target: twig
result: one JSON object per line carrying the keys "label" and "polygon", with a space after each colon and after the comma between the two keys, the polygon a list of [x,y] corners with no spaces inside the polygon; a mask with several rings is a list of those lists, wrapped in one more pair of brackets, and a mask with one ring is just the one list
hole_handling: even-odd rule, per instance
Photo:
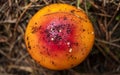
{"label": "twig", "polygon": [[15,69],[23,70],[29,72],[31,72],[32,74],[33,70],[31,67],[25,66],[19,66],[15,65],[12,65],[8,66],[11,70],[12,68]]}
{"label": "twig", "polygon": [[65,3],[65,1],[61,0],[59,0],[60,2]]}
{"label": "twig", "polygon": [[118,45],[114,43],[103,40],[98,39],[96,38],[95,40],[102,43],[107,44],[114,46],[118,48],[120,48],[120,45]]}
{"label": "twig", "polygon": [[98,20],[98,23],[100,27],[101,33],[103,32],[103,34],[106,33],[106,29],[104,25],[102,24],[101,20],[102,19]]}
{"label": "twig", "polygon": [[15,23],[14,34],[18,26],[18,24],[23,16],[27,10],[32,4],[32,2],[30,3],[26,6],[26,9],[25,9],[17,20],[16,25]]}
{"label": "twig", "polygon": [[10,8],[12,4],[11,0],[8,0],[9,4]]}
{"label": "twig", "polygon": [[103,6],[106,6],[106,0],[103,0]]}
{"label": "twig", "polygon": [[119,3],[116,3],[115,1],[111,2],[117,6],[119,6]]}
{"label": "twig", "polygon": [[10,58],[10,56],[0,49],[0,54],[1,54],[7,58],[8,59],[14,61],[14,59]]}
{"label": "twig", "polygon": [[8,1],[4,3],[0,8],[0,12],[2,12],[5,7],[6,6],[7,6]]}
{"label": "twig", "polygon": [[114,14],[108,23],[107,26],[109,26],[114,19],[119,10],[120,6],[119,7],[120,4],[120,2],[115,12],[114,13]]}
{"label": "twig", "polygon": [[3,42],[7,42],[8,41],[7,37],[3,36],[0,36],[0,43]]}
{"label": "twig", "polygon": [[10,41],[14,41],[16,37],[15,34],[16,36],[16,31],[19,23],[22,18],[23,17],[25,13],[32,4],[34,2],[32,2],[28,4],[25,9],[21,14],[19,18],[18,18],[14,28],[13,37],[14,38]]}
{"label": "twig", "polygon": [[106,30],[105,29],[106,32],[105,33],[106,37],[105,37],[108,42],[109,38],[110,40],[109,35],[107,23],[107,17],[105,15],[103,22],[104,22],[104,26]]}
{"label": "twig", "polygon": [[6,24],[9,23],[7,24],[11,23],[9,24],[16,23],[16,19],[12,20],[10,20],[0,21],[0,24]]}
{"label": "twig", "polygon": [[45,0],[43,0],[46,5],[50,4]]}
{"label": "twig", "polygon": [[92,6],[99,10],[105,14],[107,12],[105,11],[104,10],[100,8],[101,7],[97,5],[91,0],[89,0],[89,4],[90,2]]}
{"label": "twig", "polygon": [[120,41],[120,38],[112,40],[109,42],[115,42]]}
{"label": "twig", "polygon": [[109,47],[105,47],[107,46],[104,44],[100,44],[102,47],[107,53],[108,54],[112,57],[110,58],[113,58],[116,62],[120,63],[120,61],[116,55],[112,52],[111,51]]}
{"label": "twig", "polygon": [[106,59],[110,60],[110,59],[106,54],[102,48],[101,48],[99,43],[95,43],[95,45],[98,49],[106,58]]}
{"label": "twig", "polygon": [[93,14],[105,17],[113,17],[109,15],[108,14],[100,13],[99,13],[91,12],[91,14]]}
{"label": "twig", "polygon": [[112,35],[116,29],[120,24],[120,19],[118,23],[117,21],[117,23],[112,29],[109,33],[110,33],[110,36],[112,36]]}
{"label": "twig", "polygon": [[0,75],[16,75],[14,74],[10,74],[4,73],[0,73]]}
{"label": "twig", "polygon": [[28,54],[24,55],[15,62],[15,64],[19,63],[20,62],[30,54],[26,53]]}
{"label": "twig", "polygon": [[87,5],[87,1],[85,0],[84,4],[85,2],[85,9],[87,16],[88,14],[88,10]]}
{"label": "twig", "polygon": [[77,1],[76,5],[79,10],[80,8],[80,4],[84,1],[82,0],[77,0]]}
{"label": "twig", "polygon": [[89,59],[85,60],[88,61],[86,63],[90,72],[92,72],[91,63],[90,65],[90,60]]}

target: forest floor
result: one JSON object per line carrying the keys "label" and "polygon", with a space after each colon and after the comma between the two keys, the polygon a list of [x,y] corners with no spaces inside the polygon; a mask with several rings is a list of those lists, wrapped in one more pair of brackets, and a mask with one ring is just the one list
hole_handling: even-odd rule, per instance
{"label": "forest floor", "polygon": [[[120,74],[120,0],[0,0],[0,75],[90,75],[105,74],[103,75],[110,74]],[[91,21],[93,24],[95,31],[95,42],[91,52],[85,61],[84,61],[79,65],[71,69],[60,71],[54,71],[46,69],[42,67],[31,58],[26,49],[25,43],[24,40],[24,33],[27,25],[31,17],[39,10],[43,7],[54,3],[66,3],[74,6],[78,8],[82,8],[86,13],[89,17]]]}

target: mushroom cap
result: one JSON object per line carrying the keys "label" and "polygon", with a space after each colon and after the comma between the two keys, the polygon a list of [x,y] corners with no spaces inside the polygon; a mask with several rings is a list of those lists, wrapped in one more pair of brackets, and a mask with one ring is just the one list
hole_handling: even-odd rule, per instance
{"label": "mushroom cap", "polygon": [[87,57],[90,52],[94,42],[94,36],[95,38],[93,26],[85,13],[82,9],[77,9],[76,7],[66,4],[51,4],[39,10],[31,19],[28,24],[25,34],[25,41],[27,48],[28,51],[32,58],[37,61],[40,65],[49,69],[56,70],[63,70],[71,68],[78,65],[79,64]]}

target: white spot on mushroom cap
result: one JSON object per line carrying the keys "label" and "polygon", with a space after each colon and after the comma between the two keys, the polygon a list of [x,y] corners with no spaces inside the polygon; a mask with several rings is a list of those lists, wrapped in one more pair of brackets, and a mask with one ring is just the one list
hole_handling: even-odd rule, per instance
{"label": "white spot on mushroom cap", "polygon": [[70,44],[70,42],[67,42],[68,47]]}
{"label": "white spot on mushroom cap", "polygon": [[51,38],[51,41],[55,40],[53,39],[55,38]]}
{"label": "white spot on mushroom cap", "polygon": [[94,34],[94,32],[90,33],[93,34]]}
{"label": "white spot on mushroom cap", "polygon": [[52,31],[53,31],[53,28],[49,29]]}
{"label": "white spot on mushroom cap", "polygon": [[69,50],[70,54],[72,52],[72,48],[70,48]]}
{"label": "white spot on mushroom cap", "polygon": [[62,32],[61,28],[59,31],[60,32]]}

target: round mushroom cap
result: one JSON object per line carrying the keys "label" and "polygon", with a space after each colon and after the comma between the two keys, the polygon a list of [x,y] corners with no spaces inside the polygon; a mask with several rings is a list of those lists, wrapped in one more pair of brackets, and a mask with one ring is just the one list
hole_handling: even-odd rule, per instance
{"label": "round mushroom cap", "polygon": [[31,19],[28,24],[25,34],[25,41],[27,48],[28,51],[32,58],[37,61],[40,65],[49,69],[56,70],[63,70],[71,68],[78,65],[79,64],[87,57],[91,50],[94,42],[94,36],[95,38],[93,26],[85,13],[82,9],[77,9],[76,7],[66,4],[51,4],[39,10]]}

